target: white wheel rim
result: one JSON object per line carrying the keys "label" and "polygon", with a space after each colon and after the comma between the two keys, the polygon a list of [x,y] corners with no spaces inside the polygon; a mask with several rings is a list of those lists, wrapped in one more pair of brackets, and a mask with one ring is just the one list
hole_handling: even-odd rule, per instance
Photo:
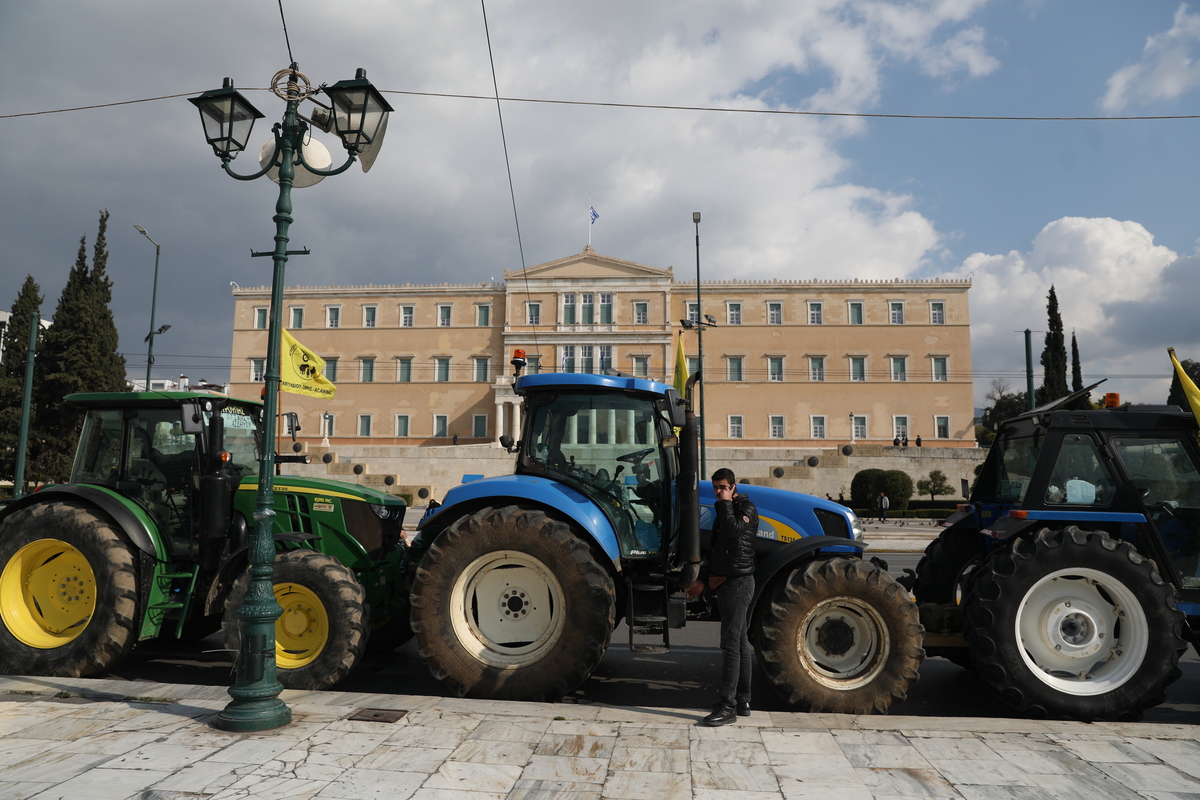
{"label": "white wheel rim", "polygon": [[1147,618],[1135,595],[1120,581],[1101,571],[1087,568],[1069,568],[1042,577],[1026,594],[1017,610],[1016,629],[1022,657],[1034,676],[1055,690],[1077,696],[1093,696],[1113,691],[1131,679],[1145,659],[1149,641]]}
{"label": "white wheel rim", "polygon": [[513,668],[529,665],[541,659],[558,642],[564,627],[564,599],[560,583],[541,561],[525,553],[501,549],[475,559],[456,579],[451,594],[451,618],[454,631],[459,642],[473,657],[490,666]]}
{"label": "white wheel rim", "polygon": [[843,596],[829,599],[818,604],[809,612],[799,629],[797,640],[797,650],[809,673],[822,685],[838,690],[849,691],[870,683],[883,668],[890,648],[890,635],[881,617],[873,606],[857,598]]}

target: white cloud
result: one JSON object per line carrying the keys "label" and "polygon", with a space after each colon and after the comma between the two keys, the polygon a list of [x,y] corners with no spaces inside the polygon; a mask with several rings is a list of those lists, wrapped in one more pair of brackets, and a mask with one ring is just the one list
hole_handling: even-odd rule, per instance
{"label": "white cloud", "polygon": [[1109,78],[1107,92],[1099,101],[1102,109],[1109,113],[1119,112],[1131,104],[1146,105],[1153,102],[1176,99],[1200,84],[1200,64],[1196,63],[1193,54],[1200,42],[1200,15],[1189,13],[1187,4],[1181,4],[1175,13],[1172,26],[1168,31],[1148,37],[1140,61],[1121,68]]}

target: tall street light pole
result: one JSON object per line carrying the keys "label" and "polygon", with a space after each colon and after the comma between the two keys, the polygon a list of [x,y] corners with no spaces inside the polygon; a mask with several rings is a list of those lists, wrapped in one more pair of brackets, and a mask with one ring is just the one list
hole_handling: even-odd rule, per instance
{"label": "tall street light pole", "polygon": [[[695,228],[697,287],[697,313],[695,321],[697,327],[698,343],[698,356],[701,374],[703,373],[703,341],[704,317],[702,313],[700,271],[700,248],[699,225],[701,218],[701,212],[693,212],[692,216]],[[706,449],[704,399],[704,381],[702,376],[699,387],[699,393],[700,419],[699,424],[700,446],[701,479],[707,479],[708,473],[706,463]]]}
{"label": "tall street light pole", "polygon": [[[237,660],[235,684],[228,690],[233,699],[217,717],[216,727],[232,731],[264,730],[289,724],[292,712],[278,696],[283,688],[277,678],[275,654],[275,622],[283,612],[273,594],[275,444],[280,366],[280,339],[285,266],[289,255],[307,254],[309,250],[288,251],[292,207],[291,192],[294,185],[307,186],[344,171],[358,160],[366,172],[374,162],[386,128],[387,114],[393,110],[366,78],[365,70],[359,68],[355,79],[315,88],[294,62],[271,79],[271,91],[287,103],[282,122],[274,124],[274,151],[266,150],[260,172],[242,176],[230,170],[230,162],[245,148],[255,119],[263,117],[225,78],[223,87],[189,99],[199,109],[207,139],[228,175],[247,182],[269,174],[280,186],[273,219],[276,225],[274,252],[254,252],[252,256],[271,256],[274,264],[269,323],[258,484],[249,556],[250,585],[243,604],[234,611],[241,623],[241,649]],[[305,154],[309,123],[327,132],[335,128],[348,154],[345,164],[335,169],[324,169],[307,162]],[[300,103],[310,100],[315,106],[307,119],[300,114]],[[328,105],[314,98],[325,95]]]}
{"label": "tall street light pole", "polygon": [[155,319],[158,273],[159,271],[160,245],[151,238],[146,229],[139,225],[135,224],[135,229],[144,236],[154,245],[156,250],[152,296],[150,323],[150,331],[146,338],[148,345],[148,356],[145,386],[146,391],[151,391],[151,377],[154,360],[153,355],[154,337],[159,333],[165,332],[170,326],[165,324],[161,330],[155,331]]}

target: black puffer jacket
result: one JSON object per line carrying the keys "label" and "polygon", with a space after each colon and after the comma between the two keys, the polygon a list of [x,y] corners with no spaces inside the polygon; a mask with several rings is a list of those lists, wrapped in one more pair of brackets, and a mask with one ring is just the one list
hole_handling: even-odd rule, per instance
{"label": "black puffer jacket", "polygon": [[718,500],[715,504],[716,525],[713,540],[713,545],[707,559],[706,570],[709,575],[724,576],[734,576],[752,574],[755,566],[754,543],[759,521],[756,507],[745,494],[739,494],[730,501]]}

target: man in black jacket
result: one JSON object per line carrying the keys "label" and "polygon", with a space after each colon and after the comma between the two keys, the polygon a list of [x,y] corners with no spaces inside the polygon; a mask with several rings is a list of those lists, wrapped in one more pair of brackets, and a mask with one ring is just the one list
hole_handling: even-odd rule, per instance
{"label": "man in black jacket", "polygon": [[716,497],[713,545],[706,562],[707,581],[696,581],[688,590],[688,596],[697,596],[707,586],[718,591],[718,604],[721,620],[722,684],[715,710],[702,720],[706,726],[718,726],[731,723],[739,716],[749,716],[752,666],[751,646],[748,637],[749,610],[754,591],[754,542],[758,527],[758,511],[747,496],[738,493],[736,478],[731,470],[722,467],[713,474],[712,483]]}

